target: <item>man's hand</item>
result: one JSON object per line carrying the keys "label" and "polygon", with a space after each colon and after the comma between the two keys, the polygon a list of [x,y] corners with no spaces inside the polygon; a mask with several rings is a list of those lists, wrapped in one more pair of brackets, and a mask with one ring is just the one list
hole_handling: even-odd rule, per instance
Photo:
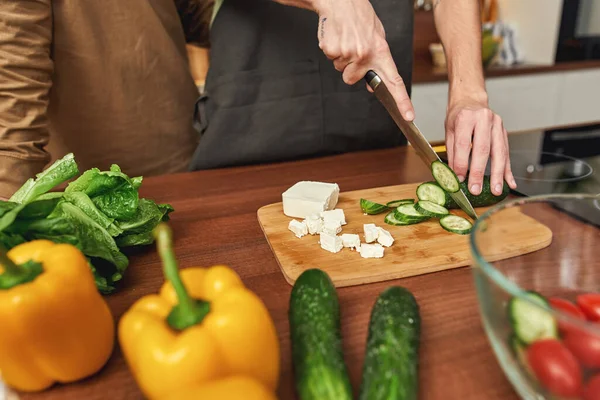
{"label": "man's hand", "polygon": [[471,153],[471,162],[468,183],[469,191],[475,195],[481,194],[483,178],[489,157],[491,159],[491,169],[490,184],[493,195],[498,195],[502,193],[504,179],[514,189],[516,185],[511,169],[507,133],[503,125],[501,117],[493,112],[488,106],[486,93],[478,96],[450,96],[450,99],[446,121],[446,143],[449,165],[462,181],[466,178],[469,167],[469,157]]}
{"label": "man's hand", "polygon": [[319,17],[318,38],[320,47],[328,58],[333,61],[335,68],[342,73],[343,79],[346,84],[352,85],[363,79],[369,70],[374,70],[382,79],[394,97],[401,113],[406,120],[411,121],[415,118],[414,110],[403,80],[400,76],[391,54],[385,35],[384,27],[368,0],[347,0],[343,1],[324,0],[313,3]]}

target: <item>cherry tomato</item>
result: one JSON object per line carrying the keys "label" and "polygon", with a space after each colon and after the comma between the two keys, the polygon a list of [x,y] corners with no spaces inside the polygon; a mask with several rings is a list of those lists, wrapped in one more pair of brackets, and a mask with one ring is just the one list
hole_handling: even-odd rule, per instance
{"label": "cherry tomato", "polygon": [[600,294],[584,294],[577,296],[576,300],[577,304],[589,320],[594,321],[600,321]]}
{"label": "cherry tomato", "polygon": [[584,390],[583,397],[584,400],[600,400],[600,374],[597,374],[590,379],[587,384]]}
{"label": "cherry tomato", "polygon": [[[585,320],[586,318],[583,312],[573,303],[567,300],[557,297],[553,297],[548,300],[552,308],[559,311],[569,314],[578,319]],[[563,321],[559,320],[558,322],[559,330],[564,334],[567,330],[569,328],[569,324]]]}
{"label": "cherry tomato", "polygon": [[574,397],[580,395],[582,388],[582,372],[579,364],[576,359],[566,346],[561,341],[554,339],[543,339],[535,342],[528,347],[527,352],[527,360],[536,377],[545,388],[552,393],[559,396]]}
{"label": "cherry tomato", "polygon": [[579,328],[572,326],[568,328],[563,341],[564,344],[583,365],[590,368],[600,368],[600,335],[590,333]]}

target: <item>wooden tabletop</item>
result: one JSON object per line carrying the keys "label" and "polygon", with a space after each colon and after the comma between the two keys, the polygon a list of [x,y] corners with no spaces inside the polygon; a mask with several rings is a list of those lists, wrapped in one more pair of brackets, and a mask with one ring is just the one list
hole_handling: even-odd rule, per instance
{"label": "wooden tabletop", "polygon": [[[289,330],[287,315],[291,286],[285,281],[257,221],[256,211],[262,206],[280,201],[282,192],[298,180],[336,181],[344,191],[422,181],[431,176],[411,149],[402,148],[344,155],[282,164],[196,172],[144,179],[140,195],[171,204],[175,207],[171,223],[175,236],[175,245],[181,268],[226,263],[238,272],[246,285],[264,300],[276,324],[282,351],[282,371],[278,393],[280,399],[295,399],[290,351]],[[385,288],[393,284],[404,286],[413,292],[420,306],[422,318],[422,340],[420,360],[420,390],[422,399],[503,400],[518,399],[497,363],[481,326],[471,269],[467,267],[438,273],[379,283],[339,289],[345,357],[355,391],[359,384],[370,311],[377,295]],[[111,359],[99,374],[80,382],[63,386],[56,386],[43,393],[22,395],[21,399],[42,400],[57,399],[64,400],[87,399],[135,400],[143,398],[126,366],[117,345]],[[150,247],[131,255],[131,262],[120,290],[107,298],[116,319],[137,299],[158,290],[163,281],[160,264],[154,248]]]}

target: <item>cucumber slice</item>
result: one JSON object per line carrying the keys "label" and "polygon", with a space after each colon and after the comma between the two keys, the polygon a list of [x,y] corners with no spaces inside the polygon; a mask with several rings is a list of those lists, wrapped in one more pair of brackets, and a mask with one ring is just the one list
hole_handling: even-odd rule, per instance
{"label": "cucumber slice", "polygon": [[468,234],[471,232],[472,226],[471,222],[464,218],[459,216],[449,214],[445,216],[440,219],[440,225],[446,230],[453,233],[462,234]]}
{"label": "cucumber slice", "polygon": [[414,204],[403,204],[396,208],[396,214],[399,214],[407,217],[416,218],[418,219],[426,217],[418,211],[416,209]]}
{"label": "cucumber slice", "polygon": [[522,298],[514,297],[508,302],[508,312],[513,328],[515,334],[522,343],[528,345],[540,339],[558,338],[557,322],[550,312],[543,309],[543,305],[549,308],[547,300],[536,292],[530,291],[526,293],[527,298],[533,302],[540,304],[542,307],[539,307]]}
{"label": "cucumber slice", "polygon": [[436,183],[427,182],[418,186],[416,192],[418,199],[432,202],[441,206],[446,206],[447,193]]}
{"label": "cucumber slice", "polygon": [[415,205],[415,209],[422,214],[428,216],[436,218],[440,218],[444,216],[449,214],[449,211],[444,207],[435,203],[429,201],[421,200]]}
{"label": "cucumber slice", "polygon": [[441,186],[441,188],[450,193],[454,193],[460,191],[460,183],[457,176],[451,168],[444,163],[440,161],[434,161],[431,165],[432,174],[437,183]]}
{"label": "cucumber slice", "polygon": [[400,219],[396,218],[396,214],[395,211],[391,211],[385,216],[384,221],[387,224],[395,226],[400,226],[416,224],[417,223],[422,222],[422,220],[408,220]]}
{"label": "cucumber slice", "polygon": [[406,204],[414,204],[414,199],[403,199],[399,200],[394,200],[387,203],[387,207],[392,208],[396,208],[401,205]]}
{"label": "cucumber slice", "polygon": [[360,205],[361,209],[365,214],[374,215],[379,214],[390,209],[385,205],[384,205],[364,199],[360,199]]}

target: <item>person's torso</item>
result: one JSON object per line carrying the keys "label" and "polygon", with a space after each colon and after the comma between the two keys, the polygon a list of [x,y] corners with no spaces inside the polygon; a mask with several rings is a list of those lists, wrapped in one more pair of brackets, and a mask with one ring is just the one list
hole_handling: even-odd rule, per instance
{"label": "person's torso", "polygon": [[67,152],[73,152],[82,168],[98,167],[107,168],[112,163],[118,163],[128,175],[149,175],[186,170],[198,139],[192,125],[194,103],[198,94],[189,70],[182,27],[173,0],[54,0],[53,5],[54,28],[52,54],[54,62],[53,84],[50,95],[49,114],[51,133],[50,151],[54,159]]}
{"label": "person's torso", "polygon": [[[314,12],[281,5],[271,0],[223,0],[211,26],[211,62],[206,82],[205,93],[199,102],[198,117],[201,122],[202,137],[191,166],[197,169],[252,163],[295,159],[344,152],[405,145],[405,139],[376,98],[366,90],[364,81],[350,87],[344,83],[341,75],[319,49],[317,35],[318,17]],[[412,63],[413,13],[411,0],[373,0],[372,3],[386,30],[386,36],[399,70],[410,91]]]}

